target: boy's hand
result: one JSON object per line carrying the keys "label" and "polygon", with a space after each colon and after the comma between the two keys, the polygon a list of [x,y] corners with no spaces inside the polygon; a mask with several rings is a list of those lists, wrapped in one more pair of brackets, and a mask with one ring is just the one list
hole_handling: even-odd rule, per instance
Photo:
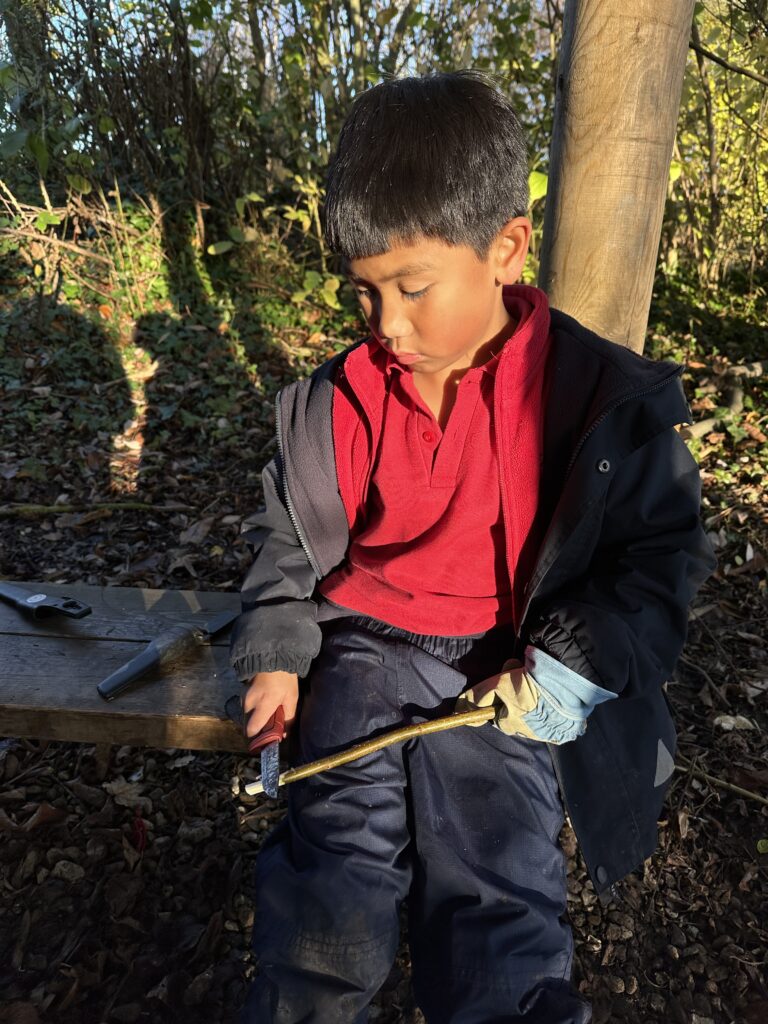
{"label": "boy's hand", "polygon": [[243,707],[246,718],[245,732],[249,739],[257,735],[269,721],[279,707],[283,707],[285,717],[284,738],[290,730],[295,719],[299,693],[298,676],[294,673],[277,671],[257,673],[251,680],[243,700]]}
{"label": "boy's hand", "polygon": [[[586,730],[586,720],[570,716],[552,697],[540,688],[533,677],[519,661],[511,660],[504,664],[502,672],[476,684],[458,697],[455,708],[457,712],[471,710],[478,707],[495,707],[496,713],[491,725],[508,735],[518,735],[534,740],[559,744],[573,740]],[[547,736],[540,735],[536,727],[547,722]]]}

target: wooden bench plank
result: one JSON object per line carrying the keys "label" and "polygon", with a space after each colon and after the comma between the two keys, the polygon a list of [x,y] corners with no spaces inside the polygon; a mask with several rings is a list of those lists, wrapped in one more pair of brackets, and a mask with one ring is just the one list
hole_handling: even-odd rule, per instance
{"label": "wooden bench plank", "polygon": [[181,622],[204,621],[221,611],[240,608],[239,595],[225,592],[205,592],[117,587],[97,587],[80,584],[51,584],[40,581],[22,582],[12,581],[24,589],[74,597],[92,606],[92,613],[80,620],[58,615],[36,620],[0,599],[0,634],[21,632],[57,636],[87,637],[114,640],[119,639],[149,642],[168,626]]}
{"label": "wooden bench plank", "polygon": [[212,644],[196,647],[162,673],[150,673],[135,688],[108,702],[99,697],[95,685],[139,652],[169,626],[181,622],[205,622],[220,610],[240,610],[240,595],[220,592],[165,591],[136,588],[108,588],[24,581],[22,587],[75,597],[93,606],[93,613],[80,620],[57,615],[37,621],[9,604],[0,601],[0,734],[65,740],[198,749],[218,749],[245,752],[245,744],[237,727],[227,719],[224,706],[228,697],[243,690],[229,665],[228,652],[230,629],[222,630]]}

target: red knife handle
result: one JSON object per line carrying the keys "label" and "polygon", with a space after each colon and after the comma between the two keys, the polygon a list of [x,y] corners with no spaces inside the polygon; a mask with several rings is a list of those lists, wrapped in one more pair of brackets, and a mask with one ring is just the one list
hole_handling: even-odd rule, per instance
{"label": "red knife handle", "polygon": [[249,739],[249,753],[255,753],[270,743],[279,742],[283,739],[285,722],[285,715],[283,707],[279,706],[274,714],[268,721],[259,733]]}

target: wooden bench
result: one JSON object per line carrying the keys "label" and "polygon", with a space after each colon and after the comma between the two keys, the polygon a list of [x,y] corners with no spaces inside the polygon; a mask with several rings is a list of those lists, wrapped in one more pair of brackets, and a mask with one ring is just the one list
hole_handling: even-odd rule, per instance
{"label": "wooden bench", "polygon": [[58,614],[36,620],[14,606],[0,600],[0,736],[173,748],[210,749],[246,752],[240,729],[225,715],[225,700],[244,689],[227,662],[231,625],[217,634],[211,645],[199,645],[163,671],[148,674],[129,691],[108,702],[97,694],[96,685],[142,650],[165,629],[178,623],[205,623],[218,612],[240,609],[240,595],[232,593],[109,587],[13,581],[24,588],[72,597],[92,605],[92,613],[78,620]]}

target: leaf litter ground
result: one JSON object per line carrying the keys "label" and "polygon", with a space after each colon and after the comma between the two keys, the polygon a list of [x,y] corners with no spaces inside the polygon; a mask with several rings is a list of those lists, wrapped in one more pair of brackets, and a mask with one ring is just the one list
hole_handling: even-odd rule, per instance
{"label": "leaf litter ground", "polygon": [[[597,900],[568,824],[561,836],[569,867],[569,916],[575,936],[574,982],[593,1003],[595,1021],[640,1024],[756,1024],[768,1019],[765,907],[768,903],[768,855],[758,843],[768,839],[768,768],[765,762],[768,624],[765,427],[768,396],[764,374],[746,379],[746,407],[732,411],[733,365],[760,358],[759,336],[691,358],[665,336],[663,298],[653,337],[656,355],[688,356],[686,386],[696,419],[713,418],[712,428],[690,442],[701,462],[705,491],[703,517],[721,564],[694,602],[687,647],[667,690],[679,728],[679,757],[655,856],[618,886],[619,899],[606,907]],[[254,859],[267,833],[284,814],[284,802],[245,796],[240,781],[255,777],[254,763],[230,754],[41,742],[10,737],[0,741],[0,993],[0,1022],[235,1022],[253,969],[249,953]],[[316,332],[295,347],[258,345],[246,360],[236,358],[221,326],[157,314],[122,346],[67,307],[57,307],[42,335],[30,329],[31,318],[13,311],[0,378],[0,537],[0,578],[104,585],[237,591],[249,557],[238,537],[241,521],[259,504],[259,470],[271,453],[272,401],[277,386],[335,351],[336,340]],[[405,931],[396,963],[370,1014],[378,1024],[414,1024],[422,1019],[412,1002]]]}

